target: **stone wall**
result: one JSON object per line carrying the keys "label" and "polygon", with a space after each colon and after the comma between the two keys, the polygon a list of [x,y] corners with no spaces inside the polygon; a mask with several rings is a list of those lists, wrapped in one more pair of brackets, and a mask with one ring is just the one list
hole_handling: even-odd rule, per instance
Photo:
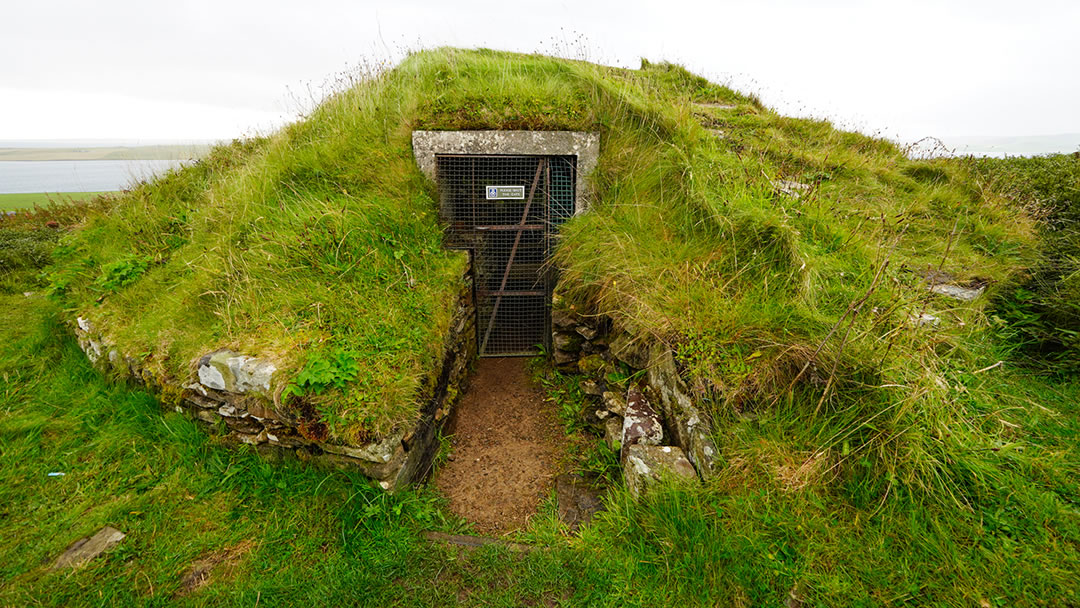
{"label": "stone wall", "polygon": [[227,350],[217,350],[206,354],[196,363],[193,377],[183,381],[158,377],[135,359],[118,352],[104,332],[80,316],[76,321],[74,330],[80,346],[98,369],[133,381],[156,393],[164,404],[201,422],[210,432],[224,434],[227,441],[252,445],[267,457],[277,458],[292,455],[301,460],[327,466],[355,470],[378,481],[383,488],[388,490],[424,480],[429,473],[437,448],[437,432],[448,416],[467,379],[470,365],[476,355],[475,315],[470,274],[466,274],[465,283],[458,299],[450,333],[447,337],[441,367],[429,373],[421,388],[422,406],[416,424],[365,444],[353,444],[313,439],[311,432],[305,432],[304,422],[280,406],[277,397],[289,378],[275,377],[276,368],[271,361]]}
{"label": "stone wall", "polygon": [[[710,476],[715,468],[717,454],[708,417],[696,406],[685,383],[679,375],[672,350],[660,342],[645,342],[629,332],[613,326],[609,319],[583,316],[561,305],[556,297],[552,315],[554,361],[562,371],[582,374],[581,387],[591,401],[588,418],[604,431],[605,439],[614,447],[618,446],[629,486],[636,495],[644,485],[641,475],[657,477],[661,474],[647,463],[656,463],[675,475],[685,477],[688,470],[693,470],[704,479]],[[608,382],[607,375],[616,371],[620,362],[629,368],[632,379],[626,391]]]}

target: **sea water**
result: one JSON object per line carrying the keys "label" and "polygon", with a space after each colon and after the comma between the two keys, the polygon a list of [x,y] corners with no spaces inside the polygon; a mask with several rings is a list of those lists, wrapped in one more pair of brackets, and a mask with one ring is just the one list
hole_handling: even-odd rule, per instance
{"label": "sea water", "polygon": [[120,190],[191,161],[167,160],[70,160],[66,161],[0,161],[0,193],[75,192],[92,192]]}

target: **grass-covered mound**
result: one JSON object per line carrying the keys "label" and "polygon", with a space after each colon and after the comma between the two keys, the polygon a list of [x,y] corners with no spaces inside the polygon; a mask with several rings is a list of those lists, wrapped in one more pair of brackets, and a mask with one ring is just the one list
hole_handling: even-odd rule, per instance
{"label": "grass-covered mound", "polygon": [[[87,209],[61,209],[0,222],[0,528],[0,604],[182,604],[275,605],[296,597],[409,605],[573,605],[1070,606],[1080,595],[1080,387],[1075,378],[1037,375],[1014,364],[1017,320],[984,302],[1007,299],[1038,270],[1056,237],[1076,242],[1074,225],[1044,237],[1034,258],[1026,206],[1003,207],[1013,177],[991,184],[970,162],[909,162],[889,143],[834,131],[825,123],[781,118],[749,100],[664,65],[630,72],[550,59],[481,52],[439,51],[412,56],[401,68],[332,99],[307,121],[266,140],[218,150],[200,165],[110,201],[94,202],[82,232],[63,236]],[[389,316],[382,326],[400,345],[379,349],[362,329],[409,298],[430,297],[441,271],[452,294],[459,262],[439,249],[432,190],[416,174],[407,145],[410,127],[544,126],[600,129],[604,145],[588,214],[567,224],[559,253],[567,298],[574,305],[671,344],[714,419],[721,460],[714,476],[697,485],[662,487],[634,502],[616,481],[605,510],[576,537],[559,526],[552,502],[518,539],[550,547],[521,555],[491,546],[469,554],[430,545],[421,535],[424,530],[465,531],[427,488],[387,495],[354,474],[264,462],[250,451],[219,448],[183,416],[162,408],[140,390],[102,383],[56,319],[85,313],[165,373],[186,377],[193,356],[221,344],[278,354],[288,376],[316,358],[381,354],[414,361],[440,337],[409,342],[405,326]],[[382,384],[358,378],[315,399],[343,433],[366,429],[365,415],[388,422],[411,407]],[[48,572],[47,565],[71,541],[109,523],[130,534],[123,546],[76,572]],[[923,278],[928,266],[959,281],[990,281],[990,293],[967,305],[931,295]],[[180,595],[190,565],[213,555],[232,556],[203,589]],[[554,375],[553,396],[568,419],[582,406],[576,379]],[[56,263],[47,278],[68,309],[21,293],[41,290],[40,267],[57,239]],[[355,271],[325,269],[360,248],[355,238],[372,243]],[[358,285],[374,286],[370,310],[340,305]],[[358,165],[334,161],[331,149],[384,155]],[[376,233],[341,230],[344,221],[355,227],[392,226],[393,250]],[[813,186],[799,198],[777,192],[778,177]],[[389,221],[389,214],[419,206],[415,225]],[[926,312],[940,319],[919,329],[907,319]],[[335,249],[314,247],[335,226]],[[736,109],[708,108],[691,102],[720,100]],[[535,91],[537,96],[501,96],[503,91]],[[391,188],[393,169],[407,186]],[[1052,301],[1069,306],[1068,289]]]}
{"label": "grass-covered mound", "polygon": [[[309,371],[282,407],[310,404],[337,437],[358,438],[382,433],[416,415],[416,390],[437,365],[465,262],[464,255],[441,249],[435,187],[421,176],[412,158],[410,139],[413,129],[534,129],[599,131],[602,153],[587,196],[592,210],[566,224],[557,254],[563,277],[560,290],[575,307],[608,316],[637,335],[671,343],[701,399],[718,416],[781,402],[855,423],[885,412],[843,442],[882,452],[902,447],[926,457],[933,445],[871,437],[950,424],[955,408],[935,370],[941,356],[958,356],[965,336],[981,330],[980,304],[960,306],[928,297],[926,273],[993,285],[1027,262],[1031,223],[951,164],[909,161],[889,142],[835,130],[827,122],[781,117],[750,98],[664,63],[626,70],[540,56],[445,49],[414,54],[397,67],[336,93],[304,119],[267,138],[218,147],[198,163],[122,194],[61,244],[50,280],[54,292],[101,328],[129,355],[139,356],[166,377],[187,378],[196,358],[221,346],[274,360],[285,379]],[[916,331],[910,319],[926,313],[941,319],[934,331]]]}

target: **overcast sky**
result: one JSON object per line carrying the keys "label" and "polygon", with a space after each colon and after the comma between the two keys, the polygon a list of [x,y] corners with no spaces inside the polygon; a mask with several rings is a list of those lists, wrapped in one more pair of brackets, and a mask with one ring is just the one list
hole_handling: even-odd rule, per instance
{"label": "overcast sky", "polygon": [[728,81],[785,113],[829,118],[839,125],[909,141],[925,136],[976,135],[1036,135],[1080,133],[1080,0],[848,1],[724,1],[624,0],[605,2],[549,0],[545,2],[397,0],[374,2],[334,0],[207,0],[160,2],[149,0],[0,0],[0,140],[77,138],[218,139],[265,131],[297,116],[319,94],[326,79],[365,59],[399,58],[405,49],[445,45],[586,54],[592,61],[637,68],[640,58],[677,61],[717,81]]}

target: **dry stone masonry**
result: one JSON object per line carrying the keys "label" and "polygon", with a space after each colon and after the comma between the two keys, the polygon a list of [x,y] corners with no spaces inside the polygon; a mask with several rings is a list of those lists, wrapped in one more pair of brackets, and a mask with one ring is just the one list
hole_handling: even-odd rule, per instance
{"label": "dry stone masonry", "polygon": [[401,428],[369,443],[355,444],[316,438],[304,432],[303,421],[281,407],[276,397],[287,382],[272,361],[222,348],[209,352],[197,361],[193,376],[186,381],[156,376],[138,360],[121,354],[104,333],[86,318],[78,317],[74,328],[80,346],[92,362],[101,369],[132,380],[156,392],[167,405],[203,423],[213,432],[223,432],[227,441],[255,446],[264,455],[274,458],[292,455],[299,459],[321,465],[357,471],[378,481],[383,488],[389,490],[422,480],[428,475],[437,446],[436,432],[446,419],[466,379],[470,364],[476,355],[475,318],[471,284],[466,276],[466,284],[459,297],[451,330],[446,342],[442,366],[429,376],[421,392],[423,406],[416,424],[408,428]]}
{"label": "dry stone masonry", "polygon": [[[614,328],[610,320],[580,315],[562,305],[556,296],[552,314],[553,339],[553,360],[562,371],[583,374],[580,387],[594,405],[590,406],[591,418],[611,448],[619,451],[625,478],[632,493],[637,496],[658,479],[709,477],[715,467],[717,454],[708,419],[692,400],[688,388],[679,375],[671,349],[663,344],[642,343],[631,332]],[[630,369],[630,385],[625,391],[608,380],[608,375],[616,370],[619,363]]]}

